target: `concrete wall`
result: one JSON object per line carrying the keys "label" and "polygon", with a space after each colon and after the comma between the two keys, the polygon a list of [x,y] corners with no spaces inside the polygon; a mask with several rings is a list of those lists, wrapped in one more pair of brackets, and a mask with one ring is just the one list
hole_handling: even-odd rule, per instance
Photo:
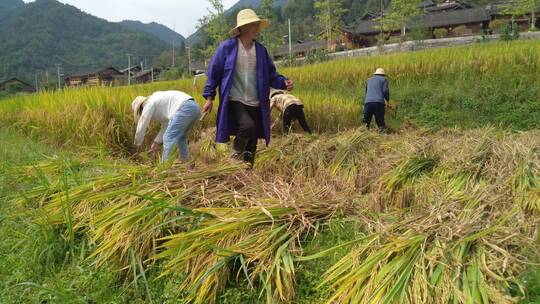
{"label": "concrete wall", "polygon": [[[328,54],[331,59],[338,58],[354,57],[371,56],[391,53],[416,51],[426,49],[440,48],[474,44],[482,40],[482,36],[469,36],[467,37],[462,37],[438,39],[433,39],[418,41],[409,41],[401,43],[391,44],[385,45],[381,48],[377,47],[372,47],[346,51]],[[540,39],[540,32],[525,32],[520,34],[520,39],[525,40]],[[491,35],[486,37],[489,40],[498,40],[500,35]]]}

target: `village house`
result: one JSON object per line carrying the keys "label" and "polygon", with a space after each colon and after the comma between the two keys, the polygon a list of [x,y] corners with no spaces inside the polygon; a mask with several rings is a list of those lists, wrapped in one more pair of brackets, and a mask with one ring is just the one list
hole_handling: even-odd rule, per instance
{"label": "village house", "polygon": [[125,76],[128,77],[128,72],[129,70],[132,77],[137,74],[142,72],[144,70],[142,66],[143,65],[134,65],[130,67],[118,70]]}
{"label": "village house", "polygon": [[140,84],[144,83],[148,83],[156,81],[159,78],[160,70],[156,68],[155,68],[144,70],[132,76],[135,82]]}
{"label": "village house", "polygon": [[[510,22],[511,17],[503,13],[501,8],[504,2],[484,6],[474,7],[462,1],[446,1],[438,4],[431,0],[427,0],[417,5],[422,14],[411,19],[405,26],[409,30],[421,26],[426,27],[435,39],[434,31],[438,29],[445,29],[449,37],[454,37],[472,35],[490,34],[490,23],[494,20],[503,20]],[[381,33],[381,28],[379,20],[381,13],[369,12],[360,18],[356,24],[345,28],[343,35],[346,47],[350,49],[368,47],[376,45]],[[522,31],[527,30],[530,26],[530,15],[515,19]],[[385,33],[384,38],[397,37],[401,35],[401,29],[395,29],[394,31]],[[382,15],[386,15],[389,11],[385,11]],[[540,8],[536,10],[540,12]]]}
{"label": "village house", "polygon": [[0,92],[11,94],[16,93],[24,92],[28,93],[32,93],[36,92],[36,88],[33,86],[17,78],[11,78],[6,80],[0,81]]}
{"label": "village house", "polygon": [[123,75],[120,71],[112,67],[108,67],[108,68],[86,72],[78,73],[68,76],[64,79],[67,87],[71,87],[86,86],[114,86],[118,84]]}

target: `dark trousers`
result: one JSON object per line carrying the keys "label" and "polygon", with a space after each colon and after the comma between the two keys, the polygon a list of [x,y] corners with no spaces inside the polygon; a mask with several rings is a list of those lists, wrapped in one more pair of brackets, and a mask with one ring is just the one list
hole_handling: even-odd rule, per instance
{"label": "dark trousers", "polygon": [[257,147],[258,135],[263,133],[262,117],[261,108],[259,107],[254,107],[245,105],[237,101],[230,101],[230,108],[238,125],[238,131],[233,143],[234,157],[240,158],[248,162],[253,163]]}
{"label": "dark trousers", "polygon": [[311,134],[312,132],[306,120],[302,105],[293,104],[293,105],[288,106],[285,110],[283,117],[283,125],[284,133],[288,133],[291,127],[291,124],[294,119],[297,119],[299,123],[305,132]]}
{"label": "dark trousers", "polygon": [[364,107],[364,123],[366,124],[367,128],[370,128],[371,121],[373,116],[375,116],[376,123],[378,127],[380,130],[384,130],[386,127],[384,114],[385,116],[385,106],[383,103],[373,102],[369,102],[371,103],[366,103]]}

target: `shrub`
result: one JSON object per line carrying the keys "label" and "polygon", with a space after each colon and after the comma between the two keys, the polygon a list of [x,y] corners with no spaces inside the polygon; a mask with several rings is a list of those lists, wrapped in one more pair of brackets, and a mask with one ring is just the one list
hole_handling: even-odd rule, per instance
{"label": "shrub", "polygon": [[448,30],[444,28],[434,29],[434,36],[438,39],[444,38],[448,37]]}
{"label": "shrub", "polygon": [[498,19],[499,20],[494,20],[490,21],[489,25],[489,29],[494,33],[500,33],[502,28],[506,25],[508,25],[508,23],[507,21]]}
{"label": "shrub", "polygon": [[307,53],[305,58],[305,62],[306,64],[310,64],[327,61],[328,59],[328,53],[326,50],[322,49],[320,50],[312,50]]}
{"label": "shrub", "polygon": [[453,29],[453,32],[455,36],[464,36],[469,30],[465,25],[461,25]]}
{"label": "shrub", "polygon": [[515,24],[506,24],[501,28],[500,33],[500,39],[503,41],[509,41],[518,39],[520,35],[519,27]]}

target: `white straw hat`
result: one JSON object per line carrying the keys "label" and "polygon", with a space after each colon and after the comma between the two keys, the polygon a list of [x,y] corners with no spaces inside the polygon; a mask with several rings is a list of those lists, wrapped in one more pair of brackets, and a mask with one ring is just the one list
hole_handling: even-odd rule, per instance
{"label": "white straw hat", "polygon": [[260,22],[260,30],[262,30],[266,28],[270,25],[270,21],[266,19],[260,19],[255,12],[251,9],[244,9],[239,12],[237,16],[237,23],[236,27],[232,29],[229,33],[231,37],[234,37],[240,35],[240,33],[239,28],[243,26],[251,23]]}
{"label": "white straw hat", "polygon": [[386,75],[385,70],[382,68],[378,68],[374,74],[375,75]]}
{"label": "white straw hat", "polygon": [[137,122],[139,118],[140,114],[140,109],[141,107],[148,98],[143,96],[139,96],[135,98],[132,103],[132,108],[134,117],[134,121]]}

